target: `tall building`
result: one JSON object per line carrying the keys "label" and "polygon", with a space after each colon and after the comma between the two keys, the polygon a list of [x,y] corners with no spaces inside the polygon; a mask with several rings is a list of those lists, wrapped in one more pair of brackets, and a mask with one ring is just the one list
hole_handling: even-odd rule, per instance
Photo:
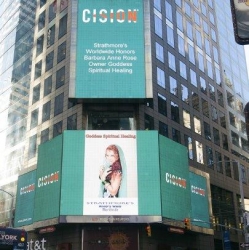
{"label": "tall building", "polygon": [[[243,46],[235,44],[230,6],[230,1],[206,0],[139,0],[135,1],[109,0],[39,0],[35,1],[23,0],[12,1],[0,0],[0,66],[0,115],[1,119],[0,136],[0,225],[13,225],[25,228],[29,233],[29,250],[36,246],[45,249],[104,249],[186,249],[239,249],[239,243],[244,241],[242,220],[243,212],[241,198],[243,193],[246,210],[249,197],[248,184],[249,150],[244,109],[249,99],[249,86]],[[128,200],[133,206],[124,210],[124,214],[103,212],[102,216],[84,205],[99,201],[86,200],[87,190],[93,183],[83,175],[90,174],[90,166],[94,168],[98,161],[94,154],[101,154],[101,138],[109,139],[125,138],[121,144],[123,151],[129,153],[137,162],[132,162],[126,154],[126,163],[137,167],[137,171],[124,168],[122,159],[123,183],[126,177],[133,178],[137,184],[134,188],[127,185],[127,192],[136,193],[138,200]],[[175,160],[176,168],[183,171],[188,183],[201,176],[207,178],[207,191],[205,195],[192,184],[188,194],[196,192],[210,200],[209,217],[192,220],[191,214],[201,205],[183,197],[181,192],[168,194],[164,189],[172,190],[165,183],[185,189],[183,178],[169,175],[174,172],[174,160],[166,164],[164,178],[164,152],[168,158],[180,156]],[[22,218],[21,211],[22,196],[29,195],[26,212],[35,216]],[[192,225],[190,231],[184,223],[190,218]],[[80,204],[76,202],[80,195],[84,197]],[[106,189],[111,182],[103,179]],[[61,185],[58,189],[52,189],[54,183]],[[99,186],[93,184],[92,189],[97,190]],[[111,157],[107,150],[102,154]],[[170,206],[163,204],[164,197]],[[82,216],[77,213],[81,208]],[[54,166],[60,165],[60,171]]]}

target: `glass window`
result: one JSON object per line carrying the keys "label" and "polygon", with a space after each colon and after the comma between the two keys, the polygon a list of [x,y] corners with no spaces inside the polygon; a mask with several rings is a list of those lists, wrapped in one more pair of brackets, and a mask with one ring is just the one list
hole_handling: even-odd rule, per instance
{"label": "glass window", "polygon": [[190,62],[195,65],[195,56],[194,47],[192,45],[188,44],[189,59]]}
{"label": "glass window", "polygon": [[158,93],[158,111],[159,113],[164,115],[167,116],[167,106],[166,97],[165,97],[162,95]]}
{"label": "glass window", "polygon": [[197,8],[199,8],[199,1],[197,0],[193,0],[194,6]]}
{"label": "glass window", "polygon": [[209,7],[213,9],[213,4],[212,0],[208,0],[208,5],[211,6]]}
{"label": "glass window", "polygon": [[178,96],[178,88],[176,79],[170,76],[169,78],[170,82],[170,93],[174,95]]}
{"label": "glass window", "polygon": [[207,67],[208,75],[212,80],[213,78],[213,71],[212,64],[208,59],[207,61]]}
{"label": "glass window", "polygon": [[201,134],[201,123],[200,119],[195,116],[194,117],[194,129],[195,133],[202,135]]}
{"label": "glass window", "polygon": [[203,73],[204,71],[204,60],[203,55],[198,52],[197,54],[198,56],[199,68]]}
{"label": "glass window", "polygon": [[235,102],[234,97],[231,93],[227,91],[227,102],[230,107],[234,109],[235,107]]}
{"label": "glass window", "polygon": [[212,168],[210,169],[214,169],[214,165],[213,152],[211,147],[206,146],[206,153],[207,163],[207,167]]}
{"label": "glass window", "polygon": [[164,62],[164,51],[163,46],[162,46],[158,43],[156,41],[156,58],[162,62]]}
{"label": "glass window", "polygon": [[36,79],[41,76],[42,66],[42,60],[39,61],[39,62],[35,64],[35,72],[34,79]]}
{"label": "glass window", "polygon": [[242,149],[248,153],[249,153],[249,148],[248,141],[241,137],[241,145]]}
{"label": "glass window", "polygon": [[219,63],[218,55],[218,51],[216,47],[213,46],[213,54],[215,62]]}
{"label": "glass window", "polygon": [[163,122],[159,121],[159,134],[164,135],[162,136],[168,137],[168,125],[164,124]]}
{"label": "glass window", "polygon": [[208,35],[209,33],[209,27],[206,21],[203,20],[202,22],[203,24],[203,28],[204,32]]}
{"label": "glass window", "polygon": [[60,20],[59,25],[59,30],[58,39],[65,35],[67,32],[67,15],[63,16]]}
{"label": "glass window", "polygon": [[216,33],[212,28],[211,31],[211,36],[214,42],[215,41],[216,43]]}
{"label": "glass window", "polygon": [[38,124],[38,109],[35,109],[35,110],[31,112],[31,120],[30,129],[31,129],[37,126]]}
{"label": "glass window", "polygon": [[220,152],[215,151],[216,165],[217,172],[222,173],[223,173],[222,159],[221,154]]}
{"label": "glass window", "polygon": [[209,14],[209,19],[212,24],[215,25],[215,21],[214,16],[210,11]]}
{"label": "glass window", "polygon": [[55,116],[63,112],[63,107],[64,101],[63,103],[64,97],[64,93],[61,94],[55,97],[54,112],[54,116]]}
{"label": "glass window", "polygon": [[202,109],[203,115],[206,115],[204,116],[209,117],[209,111],[208,102],[204,99],[202,97]]}
{"label": "glass window", "polygon": [[42,131],[41,132],[41,144],[49,140],[49,128],[46,129]]}
{"label": "glass window", "polygon": [[63,67],[56,72],[56,89],[58,89],[60,87],[64,85],[65,81],[65,66]]}
{"label": "glass window", "polygon": [[57,5],[57,1],[54,1],[51,5],[50,3],[49,10],[49,22],[50,22],[55,18],[56,14]]}
{"label": "glass window", "polygon": [[224,101],[222,92],[221,92],[218,90],[217,90],[218,104],[223,107],[224,107]]}
{"label": "glass window", "polygon": [[50,70],[53,66],[54,55],[54,51],[50,52],[46,57],[46,67],[45,71],[46,71]]}
{"label": "glass window", "polygon": [[186,2],[185,3],[185,13],[190,17],[192,17],[191,10],[191,9],[190,5]]}
{"label": "glass window", "polygon": [[237,125],[239,125],[237,117],[235,116],[236,115],[230,112],[229,113],[229,119],[230,123],[233,127],[238,128],[239,126]]}
{"label": "glass window", "polygon": [[183,55],[185,58],[185,47],[184,40],[179,34],[178,36],[178,49],[179,53]]}
{"label": "glass window", "polygon": [[66,42],[64,42],[58,46],[57,60],[57,64],[58,63],[65,59],[66,57]]}
{"label": "glass window", "polygon": [[180,131],[174,128],[172,128],[172,140],[176,142],[181,143],[181,138]]}
{"label": "glass window", "polygon": [[178,123],[180,122],[179,115],[179,106],[175,103],[171,101],[171,119],[176,122]]}
{"label": "glass window", "polygon": [[49,77],[45,79],[44,86],[44,97],[51,93],[52,87],[52,76],[49,76]]}
{"label": "glass window", "polygon": [[30,159],[34,157],[35,157],[36,153],[36,147],[37,135],[34,135],[30,137],[29,140],[29,146],[28,155],[28,159]]}
{"label": "glass window", "polygon": [[199,111],[200,109],[199,101],[199,97],[197,93],[193,92],[190,94],[192,94],[191,98],[192,96],[192,106],[195,110]]}
{"label": "glass window", "polygon": [[61,0],[60,3],[60,11],[62,11],[68,7],[68,0]]}
{"label": "glass window", "polygon": [[220,123],[221,127],[222,127],[226,129],[226,123],[225,114],[221,111],[219,111]]}
{"label": "glass window", "polygon": [[207,94],[207,87],[206,82],[201,76],[200,78],[200,83],[201,91],[202,93]]}
{"label": "glass window", "polygon": [[211,107],[211,112],[212,120],[217,123],[218,123],[218,113],[216,107],[215,108],[212,104]]}
{"label": "glass window", "polygon": [[47,47],[49,47],[54,44],[55,40],[55,25],[52,26],[52,27],[48,29],[47,36]]}
{"label": "glass window", "polygon": [[192,40],[193,42],[193,28],[191,23],[187,21],[186,23],[187,33],[188,38]]}
{"label": "glass window", "polygon": [[215,128],[213,128],[213,132],[214,142],[216,145],[220,146],[220,141],[219,130]]}
{"label": "glass window", "polygon": [[180,73],[181,77],[184,77],[182,78],[187,79],[187,75],[186,66],[182,61],[179,61],[180,67]]}
{"label": "glass window", "polygon": [[188,104],[189,104],[189,96],[188,89],[185,85],[181,84],[181,97],[182,101],[183,101]]}
{"label": "glass window", "polygon": [[154,6],[157,10],[161,12],[161,0],[154,0]]}
{"label": "glass window", "polygon": [[147,114],[145,114],[145,130],[154,130],[154,118]]}
{"label": "glass window", "polygon": [[67,130],[77,130],[77,114],[74,114],[70,116],[67,118]]}
{"label": "glass window", "polygon": [[222,143],[223,149],[228,150],[228,140],[227,135],[226,135],[222,133]]}
{"label": "glass window", "polygon": [[184,127],[185,127],[190,129],[191,128],[190,113],[187,111],[183,109],[183,123]]}
{"label": "glass window", "polygon": [[231,177],[232,177],[231,172],[231,167],[230,158],[226,156],[224,156],[225,171],[226,176]]}
{"label": "glass window", "polygon": [[172,8],[171,4],[166,1],[165,0],[165,5],[166,17],[169,21],[173,22],[172,13]]}
{"label": "glass window", "polygon": [[177,11],[176,13],[176,17],[177,27],[179,30],[183,32],[183,19],[182,14]]}
{"label": "glass window", "polygon": [[208,123],[204,122],[204,134],[206,139],[210,141],[211,141],[211,132],[210,125]]}
{"label": "glass window", "polygon": [[40,0],[40,8],[44,6],[46,4],[46,0]]}
{"label": "glass window", "polygon": [[44,35],[40,36],[37,40],[36,55],[37,56],[43,52],[44,39]]}
{"label": "glass window", "polygon": [[44,122],[50,119],[51,102],[50,100],[49,102],[48,102],[43,105],[42,118],[42,122]]}
{"label": "glass window", "polygon": [[196,31],[196,43],[199,48],[202,48],[202,37],[201,33],[197,30]]}
{"label": "glass window", "polygon": [[195,12],[194,15],[194,19],[196,24],[200,26],[200,18],[199,14]]}
{"label": "glass window", "polygon": [[196,155],[197,159],[196,159],[198,163],[204,164],[202,163],[204,163],[203,154],[203,146],[201,142],[197,141],[196,142]]}
{"label": "glass window", "polygon": [[162,20],[156,15],[154,15],[155,23],[155,31],[156,35],[157,35],[162,38]]}
{"label": "glass window", "polygon": [[53,130],[53,138],[61,134],[62,132],[62,121],[59,122],[55,124],[54,123]]}
{"label": "glass window", "polygon": [[201,10],[203,15],[207,16],[207,10],[205,5],[203,4],[205,3],[201,3]]}
{"label": "glass window", "polygon": [[182,6],[181,0],[175,0],[175,2],[179,7],[183,7]]}
{"label": "glass window", "polygon": [[39,15],[38,24],[38,31],[39,31],[45,27],[45,11],[44,11]]}
{"label": "glass window", "polygon": [[36,103],[35,102],[39,101],[40,97],[40,84],[36,85],[33,89],[33,95],[32,104]]}
{"label": "glass window", "polygon": [[210,43],[209,40],[205,38],[205,48],[206,52],[210,57],[211,55]]}
{"label": "glass window", "polygon": [[174,38],[173,29],[169,26],[167,24],[166,28],[167,34],[167,42],[170,46],[174,47]]}
{"label": "glass window", "polygon": [[193,156],[193,149],[192,138],[190,136],[186,135],[184,135],[184,139],[185,145],[188,149],[188,155],[189,159],[192,159],[192,161],[194,157]]}
{"label": "glass window", "polygon": [[169,52],[168,53],[168,58],[169,68],[170,68],[174,71],[176,71],[175,56]]}
{"label": "glass window", "polygon": [[161,70],[158,66],[157,68],[157,84],[162,87],[165,88],[165,74],[163,70]]}
{"label": "glass window", "polygon": [[196,72],[191,69],[190,70],[190,74],[191,84],[195,86],[196,88],[197,86],[197,79]]}
{"label": "glass window", "polygon": [[210,83],[209,86],[209,95],[212,100],[216,101],[215,94],[215,90],[214,85],[213,87]]}
{"label": "glass window", "polygon": [[221,78],[220,71],[215,65],[215,71],[216,83],[219,85],[221,85]]}

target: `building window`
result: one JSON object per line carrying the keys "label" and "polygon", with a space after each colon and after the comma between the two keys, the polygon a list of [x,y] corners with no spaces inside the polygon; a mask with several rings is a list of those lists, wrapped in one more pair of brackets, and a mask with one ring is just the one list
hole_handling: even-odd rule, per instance
{"label": "building window", "polygon": [[224,156],[225,173],[227,175],[225,176],[232,177],[231,171],[231,167],[230,158],[226,156]]}
{"label": "building window", "polygon": [[172,8],[171,4],[166,1],[165,2],[165,7],[166,15],[166,19],[170,20],[169,21],[173,22],[172,12]]}
{"label": "building window", "polygon": [[190,129],[191,128],[190,113],[187,111],[183,109],[183,123],[184,127],[185,127]]}
{"label": "building window", "polygon": [[217,89],[218,103],[219,105],[223,107],[224,107],[224,101],[222,92],[221,92],[218,90]]}
{"label": "building window", "polygon": [[161,12],[161,0],[154,0],[154,6],[157,10]]}
{"label": "building window", "polygon": [[61,0],[60,3],[60,11],[62,11],[68,7],[68,0]]}
{"label": "building window", "polygon": [[192,106],[195,110],[199,111],[200,109],[199,98],[198,94],[192,91],[192,97],[191,95],[192,99]]}
{"label": "building window", "polygon": [[210,42],[209,41],[206,37],[205,40],[205,45],[206,55],[207,53],[210,57],[211,55]]}
{"label": "building window", "polygon": [[215,71],[216,83],[219,85],[221,85],[221,77],[219,67],[218,69],[216,65],[215,67]]}
{"label": "building window", "polygon": [[166,116],[167,116],[167,106],[166,97],[165,97],[162,95],[158,93],[158,112],[163,115]]}
{"label": "building window", "polygon": [[217,38],[216,40],[216,34],[214,30],[212,28],[211,31],[211,36],[214,42],[216,42]]}
{"label": "building window", "polygon": [[201,76],[200,78],[200,83],[201,91],[202,93],[207,94],[207,87],[206,82]]}
{"label": "building window", "polygon": [[223,173],[222,159],[221,154],[220,152],[215,151],[216,165],[217,172],[222,173]]}
{"label": "building window", "polygon": [[185,13],[190,17],[192,17],[191,8],[189,4],[185,2]]}
{"label": "building window", "polygon": [[215,21],[214,16],[210,11],[209,14],[209,19],[212,24],[215,25]]}
{"label": "building window", "polygon": [[241,143],[242,149],[248,153],[249,153],[249,145],[248,140],[245,140],[245,139],[241,137]]}
{"label": "building window", "polygon": [[163,122],[159,121],[159,134],[164,135],[162,136],[168,137],[168,125],[164,124]]}
{"label": "building window", "polygon": [[58,46],[57,60],[57,64],[58,63],[65,59],[66,57],[66,42],[63,42],[62,44]]}
{"label": "building window", "polygon": [[37,135],[34,135],[30,137],[29,140],[29,144],[28,155],[28,159],[30,159],[34,157],[35,157],[36,153],[36,146],[37,142],[36,144],[37,139]]}
{"label": "building window", "polygon": [[36,79],[41,76],[42,66],[42,60],[39,61],[39,62],[35,64],[35,72],[34,79]]}
{"label": "building window", "polygon": [[214,169],[214,165],[213,152],[211,147],[206,146],[206,152],[207,166],[208,167],[212,169]]}
{"label": "building window", "polygon": [[38,31],[39,31],[45,27],[45,11],[44,11],[39,15],[38,24]]}
{"label": "building window", "polygon": [[212,120],[217,123],[218,123],[218,113],[216,107],[215,108],[212,104],[211,107],[211,112]]}
{"label": "building window", "polygon": [[38,124],[38,109],[35,109],[35,110],[31,112],[31,120],[30,129],[31,129],[37,126]]}
{"label": "building window", "polygon": [[162,87],[165,88],[165,74],[163,70],[161,70],[158,66],[157,68],[157,84]]}
{"label": "building window", "polygon": [[216,47],[213,46],[213,55],[215,62],[219,63],[218,55],[218,51]]}
{"label": "building window", "polygon": [[33,95],[32,104],[37,103],[35,102],[39,101],[40,97],[40,84],[36,85],[33,89]]}
{"label": "building window", "polygon": [[53,66],[54,55],[54,51],[50,52],[46,57],[46,67],[45,71],[46,71],[50,70]]}
{"label": "building window", "polygon": [[182,3],[180,2],[183,0],[175,0],[175,3],[180,7],[182,7]]}
{"label": "building window", "polygon": [[207,67],[208,75],[212,80],[213,78],[213,71],[212,64],[208,59],[207,61]]}
{"label": "building window", "polygon": [[62,86],[64,85],[65,81],[65,67],[63,67],[56,72],[56,89],[57,89]]}
{"label": "building window", "polygon": [[211,141],[211,132],[210,125],[208,123],[204,122],[204,134],[206,139],[210,141]]}
{"label": "building window", "polygon": [[174,128],[172,128],[172,140],[176,142],[181,143],[181,138],[180,131]]}
{"label": "building window", "polygon": [[169,52],[168,53],[168,58],[169,68],[170,68],[174,71],[176,71],[176,69],[175,56]]}
{"label": "building window", "polygon": [[42,131],[41,132],[41,144],[49,140],[49,128],[46,129]]}
{"label": "building window", "polygon": [[194,15],[194,19],[196,24],[200,26],[200,18],[199,13],[198,15],[195,11]]}
{"label": "building window", "polygon": [[196,31],[196,43],[199,48],[202,48],[202,37],[201,33],[197,30]]}
{"label": "building window", "polygon": [[167,24],[166,28],[167,36],[167,43],[174,48],[174,38],[173,29],[169,26]]}
{"label": "building window", "polygon": [[202,20],[203,25],[203,29],[206,34],[208,35],[209,33],[209,27],[206,21]]}
{"label": "building window", "polygon": [[223,149],[228,150],[228,140],[227,135],[222,133],[222,143]]}
{"label": "building window", "polygon": [[59,39],[67,33],[67,15],[63,16],[60,20],[59,25],[59,30],[58,39]]}
{"label": "building window", "polygon": [[183,19],[182,14],[177,11],[176,13],[176,17],[177,27],[179,30],[183,32]]}
{"label": "building window", "polygon": [[55,18],[56,14],[57,5],[57,1],[55,0],[51,5],[50,3],[49,10],[49,22],[50,22]]}
{"label": "building window", "polygon": [[53,45],[55,41],[55,25],[52,26],[52,27],[48,29],[47,36],[47,47],[49,47]]}
{"label": "building window", "polygon": [[223,112],[219,111],[220,123],[221,126],[226,129],[226,121],[225,114]]}
{"label": "building window", "polygon": [[50,119],[51,102],[50,100],[49,102],[48,102],[43,105],[42,118],[42,122],[44,122]]}
{"label": "building window", "polygon": [[220,146],[220,139],[219,130],[215,128],[213,128],[213,132],[214,142],[216,145]]}
{"label": "building window", "polygon": [[77,114],[74,114],[70,116],[67,118],[67,130],[77,130]]}
{"label": "building window", "polygon": [[59,122],[55,124],[54,123],[53,130],[53,138],[61,134],[62,132],[62,121]]}
{"label": "building window", "polygon": [[40,8],[44,6],[45,5],[47,1],[45,0],[40,0]]}
{"label": "building window", "polygon": [[156,41],[156,58],[162,62],[164,62],[164,51],[163,46],[162,46],[158,43]]}
{"label": "building window", "polygon": [[191,23],[187,21],[186,23],[187,35],[188,38],[193,41],[193,28]]}
{"label": "building window", "polygon": [[199,69],[203,72],[204,72],[204,60],[203,55],[198,52],[197,54],[198,54]]}
{"label": "building window", "polygon": [[43,52],[44,39],[44,35],[40,36],[37,40],[36,52],[36,56],[37,56]]}
{"label": "building window", "polygon": [[185,58],[185,45],[184,40],[178,33],[178,49],[179,53],[183,55]]}
{"label": "building window", "polygon": [[203,156],[203,147],[202,143],[201,143],[198,141],[196,141],[196,155],[197,159],[196,159],[198,163],[204,164],[202,163],[204,163]]}
{"label": "building window", "polygon": [[171,102],[171,119],[176,122],[178,123],[180,122],[179,115],[179,106],[173,102]]}
{"label": "building window", "polygon": [[187,80],[187,74],[186,65],[181,61],[179,62],[180,66],[180,73],[181,77],[182,77]]}
{"label": "building window", "polygon": [[190,62],[195,65],[195,56],[194,47],[192,45],[188,44],[189,62],[190,60]]}
{"label": "building window", "polygon": [[190,70],[190,76],[191,84],[195,86],[196,88],[197,86],[197,79],[196,72],[191,69]]}
{"label": "building window", "polygon": [[192,138],[187,135],[184,135],[184,139],[185,145],[188,149],[188,155],[189,159],[193,160],[194,159],[193,152],[193,147]]}
{"label": "building window", "polygon": [[201,11],[203,15],[207,16],[207,9],[205,5],[203,4],[205,3],[201,3]]}
{"label": "building window", "polygon": [[189,104],[189,96],[188,89],[185,85],[181,84],[181,97],[182,101],[188,104]]}
{"label": "building window", "polygon": [[201,123],[200,119],[195,116],[194,117],[194,129],[195,133],[202,135],[201,134]]}
{"label": "building window", "polygon": [[52,76],[49,76],[49,77],[45,79],[44,86],[44,97],[51,93],[52,87]]}
{"label": "building window", "polygon": [[176,79],[170,76],[169,78],[170,88],[170,93],[174,95],[178,96],[178,88]]}
{"label": "building window", "polygon": [[208,102],[204,99],[202,97],[202,109],[203,115],[206,115],[204,116],[209,117],[209,111]]}
{"label": "building window", "polygon": [[147,114],[146,113],[144,119],[145,117],[145,130],[154,130],[154,118]]}
{"label": "building window", "polygon": [[162,38],[162,20],[156,15],[154,16],[155,24],[155,31],[156,35],[157,35]]}
{"label": "building window", "polygon": [[230,123],[233,127],[238,128],[238,124],[237,119],[236,117],[233,113],[229,112],[229,117]]}
{"label": "building window", "polygon": [[61,94],[55,97],[54,112],[54,116],[55,116],[63,112],[63,107],[64,101],[63,103],[64,97],[64,93]]}

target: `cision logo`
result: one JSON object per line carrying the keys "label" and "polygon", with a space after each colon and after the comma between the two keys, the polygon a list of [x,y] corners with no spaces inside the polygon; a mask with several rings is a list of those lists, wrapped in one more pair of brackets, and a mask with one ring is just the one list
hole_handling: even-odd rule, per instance
{"label": "cision logo", "polygon": [[128,10],[120,9],[116,10],[112,9],[106,10],[108,9],[101,9],[99,10],[95,9],[89,10],[91,9],[84,9],[82,12],[82,19],[83,23],[91,23],[89,22],[96,23],[137,23],[138,17],[137,18],[139,9],[126,9]]}
{"label": "cision logo", "polygon": [[183,178],[170,173],[166,173],[165,178],[166,176],[166,183],[168,183],[168,184],[176,186],[181,188],[186,189],[187,185],[187,183],[186,179]]}
{"label": "cision logo", "polygon": [[22,195],[36,191],[35,190],[35,183],[33,183],[31,184],[20,188],[20,195]]}
{"label": "cision logo", "polygon": [[52,173],[39,178],[38,179],[38,188],[43,187],[49,185],[50,185],[59,181],[59,171]]}

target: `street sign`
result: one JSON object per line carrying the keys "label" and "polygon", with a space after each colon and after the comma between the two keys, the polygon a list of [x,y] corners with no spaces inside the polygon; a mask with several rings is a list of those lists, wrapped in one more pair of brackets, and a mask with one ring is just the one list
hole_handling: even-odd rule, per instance
{"label": "street sign", "polygon": [[249,243],[240,243],[240,247],[244,248],[245,247],[249,247]]}

